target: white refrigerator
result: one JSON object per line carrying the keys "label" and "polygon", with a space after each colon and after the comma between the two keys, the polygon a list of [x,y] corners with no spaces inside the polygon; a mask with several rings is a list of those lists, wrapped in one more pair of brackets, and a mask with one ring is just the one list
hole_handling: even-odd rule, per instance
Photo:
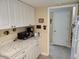
{"label": "white refrigerator", "polygon": [[74,25],[73,32],[72,44],[71,55],[71,59],[79,59],[79,16],[77,16],[76,18],[75,16],[75,21]]}
{"label": "white refrigerator", "polygon": [[77,34],[76,38],[77,44],[76,56],[75,55],[76,58],[74,59],[79,59],[79,15],[77,18]]}

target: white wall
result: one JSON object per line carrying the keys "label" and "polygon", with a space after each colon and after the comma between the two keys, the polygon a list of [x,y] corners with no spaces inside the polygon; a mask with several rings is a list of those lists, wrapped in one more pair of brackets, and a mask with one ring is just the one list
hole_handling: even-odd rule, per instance
{"label": "white wall", "polygon": [[[36,12],[35,10],[36,14],[36,25],[41,25],[41,29],[36,29],[36,32],[39,32],[40,34],[39,42],[41,50],[41,53],[44,55],[48,56],[49,55],[48,52],[49,52],[48,49],[49,51],[48,45],[49,47],[48,42],[49,44],[48,39],[48,24],[47,26],[48,22],[48,16],[47,18],[48,14],[48,8],[46,7],[39,7],[41,8],[36,8]],[[38,20],[40,18],[44,18],[44,23],[39,23]],[[43,29],[43,25],[46,25],[46,30]]]}

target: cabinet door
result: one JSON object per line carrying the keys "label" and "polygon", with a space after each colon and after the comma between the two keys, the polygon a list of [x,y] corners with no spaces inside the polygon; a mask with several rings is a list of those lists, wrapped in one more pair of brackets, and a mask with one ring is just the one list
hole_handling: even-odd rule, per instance
{"label": "cabinet door", "polygon": [[26,47],[25,52],[27,56],[27,58],[25,59],[35,59],[33,57],[33,53],[34,49],[31,47],[30,47],[27,49]]}
{"label": "cabinet door", "polygon": [[31,25],[29,24],[34,25],[35,24],[34,19],[34,8],[31,7],[25,4],[24,4],[17,0],[9,0],[9,2],[10,6],[9,4],[10,10],[10,15],[9,13],[10,19],[10,25],[18,27],[27,26]]}
{"label": "cabinet door", "polygon": [[17,0],[9,0],[9,2],[10,6],[9,4],[10,10],[10,25],[14,26],[19,27],[23,26],[23,6],[21,2]]}
{"label": "cabinet door", "polygon": [[29,11],[28,7],[30,7],[25,4],[23,4],[23,18],[24,26],[29,26],[29,16],[30,16],[28,11]]}
{"label": "cabinet door", "polygon": [[17,5],[16,0],[9,0],[9,12],[10,10],[9,14],[9,18],[10,18],[9,22],[10,26],[14,26],[15,24],[15,17],[14,12],[17,7]]}
{"label": "cabinet door", "polygon": [[23,50],[21,51],[17,53],[15,53],[17,54],[13,56],[12,59],[26,59],[27,57],[25,53],[25,50]]}
{"label": "cabinet door", "polygon": [[9,28],[9,12],[8,7],[9,9],[8,4],[8,0],[0,0],[0,29],[1,29]]}
{"label": "cabinet door", "polygon": [[16,27],[19,27],[24,26],[23,21],[23,3],[22,3],[19,1],[17,1],[16,7],[14,11],[15,19],[15,23]]}
{"label": "cabinet door", "polygon": [[15,58],[13,59],[26,59],[26,55],[20,55]]}
{"label": "cabinet door", "polygon": [[35,25],[35,13],[33,12],[35,12],[34,8],[29,6],[29,24],[34,25]]}
{"label": "cabinet door", "polygon": [[[21,16],[20,17],[22,17],[20,18],[22,21],[21,22],[23,24],[23,26],[29,26],[29,25],[34,25],[35,23],[34,20],[36,20],[34,19],[35,16],[34,16],[34,8],[31,7],[25,4],[21,3],[20,1],[19,5],[21,9],[20,9],[20,12],[19,13],[21,13]],[[20,15],[20,14],[19,15]],[[22,22],[23,21],[23,22]]]}
{"label": "cabinet door", "polygon": [[25,59],[38,59],[36,58],[40,55],[40,51],[38,45],[39,44],[34,44],[36,45],[31,46],[28,50],[26,49],[27,58]]}
{"label": "cabinet door", "polygon": [[24,24],[25,26],[34,25],[35,24],[34,19],[35,21],[34,16],[35,18],[34,13],[34,8],[31,7],[25,4],[23,4],[23,12],[24,20]]}
{"label": "cabinet door", "polygon": [[40,54],[40,49],[38,44],[37,44],[33,47],[33,51],[32,55],[33,53],[33,58],[36,59],[37,59]]}

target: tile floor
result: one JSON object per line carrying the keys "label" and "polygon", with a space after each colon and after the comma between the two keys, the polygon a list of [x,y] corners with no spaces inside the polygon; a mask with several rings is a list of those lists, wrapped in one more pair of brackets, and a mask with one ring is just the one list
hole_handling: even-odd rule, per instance
{"label": "tile floor", "polygon": [[[69,48],[57,46],[51,46],[50,51],[50,56],[45,56],[41,55],[37,58],[40,59],[70,59],[70,52],[71,54],[70,50],[72,49]],[[60,55],[60,53],[61,53],[61,54]],[[63,55],[62,56],[62,54],[63,54]]]}
{"label": "tile floor", "polygon": [[53,45],[51,46],[50,47],[50,51],[49,52],[52,58],[55,59],[70,59],[71,53],[71,49],[66,47],[58,46]]}
{"label": "tile floor", "polygon": [[40,59],[53,59],[49,56],[45,56],[41,55],[37,58]]}

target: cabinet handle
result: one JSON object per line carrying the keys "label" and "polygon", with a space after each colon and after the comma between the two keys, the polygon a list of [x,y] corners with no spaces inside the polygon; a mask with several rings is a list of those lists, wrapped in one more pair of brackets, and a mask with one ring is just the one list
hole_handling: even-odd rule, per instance
{"label": "cabinet handle", "polygon": [[31,26],[31,24],[28,25]]}
{"label": "cabinet handle", "polygon": [[10,26],[13,28],[15,26]]}
{"label": "cabinet handle", "polygon": [[24,53],[25,53],[25,51],[21,52]]}
{"label": "cabinet handle", "polygon": [[15,25],[14,28],[16,27]]}
{"label": "cabinet handle", "polygon": [[22,58],[22,59],[26,59],[26,55],[25,54]]}
{"label": "cabinet handle", "polygon": [[23,53],[25,53],[24,51]]}
{"label": "cabinet handle", "polygon": [[15,28],[17,26],[12,26],[10,27]]}
{"label": "cabinet handle", "polygon": [[25,57],[22,58],[25,59]]}

